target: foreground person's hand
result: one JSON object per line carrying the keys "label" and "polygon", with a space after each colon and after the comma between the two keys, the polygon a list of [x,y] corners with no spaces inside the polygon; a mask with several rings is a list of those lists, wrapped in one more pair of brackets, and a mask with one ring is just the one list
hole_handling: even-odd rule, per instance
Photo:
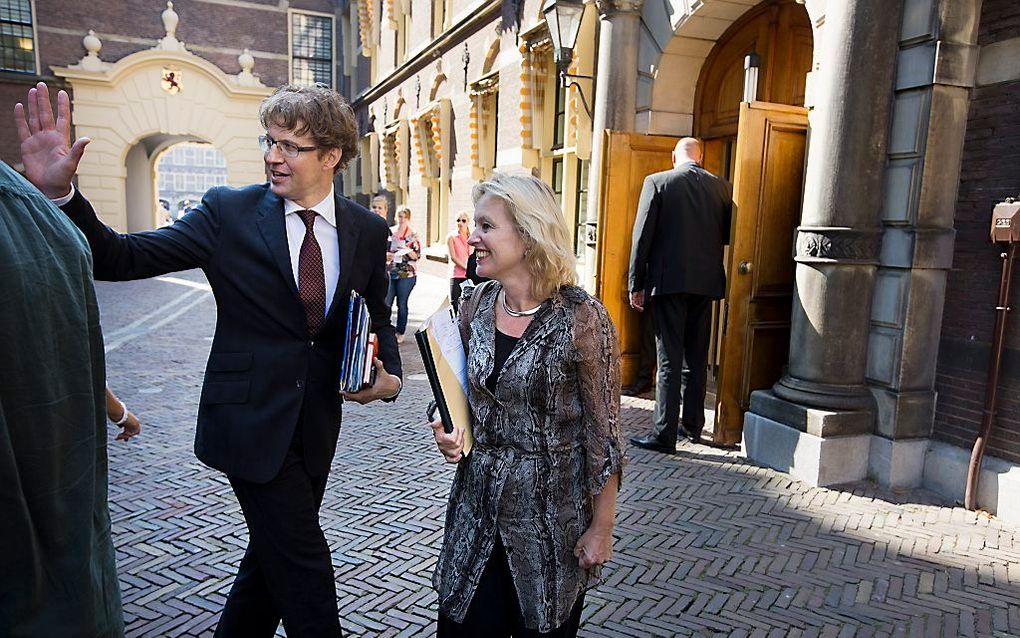
{"label": "foreground person's hand", "polygon": [[57,114],[55,119],[50,101],[48,89],[45,83],[40,82],[29,91],[25,105],[15,104],[15,123],[21,143],[21,152],[26,178],[50,199],[63,197],[71,192],[71,179],[75,173],[89,139],[80,137],[72,144],[70,138],[71,119],[69,97],[64,90],[59,91],[57,97]]}
{"label": "foreground person's hand", "polygon": [[612,547],[613,543],[612,528],[601,528],[593,525],[587,529],[577,542],[574,549],[574,554],[578,559],[581,568],[588,569],[596,565],[602,565],[612,557]]}
{"label": "foreground person's hand", "polygon": [[445,433],[441,418],[430,423],[437,446],[448,463],[458,463],[463,457],[464,429],[458,426],[454,426],[454,431],[450,433]]}
{"label": "foreground person's hand", "polygon": [[344,398],[361,404],[366,404],[379,399],[387,399],[394,398],[399,392],[401,388],[401,380],[395,375],[389,374],[385,369],[381,360],[376,357],[373,364],[376,370],[376,376],[373,385],[353,393],[341,393]]}

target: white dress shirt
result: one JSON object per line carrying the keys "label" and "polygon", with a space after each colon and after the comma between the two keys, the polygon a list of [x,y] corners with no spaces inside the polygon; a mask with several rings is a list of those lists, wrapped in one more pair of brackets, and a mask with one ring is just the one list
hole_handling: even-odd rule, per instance
{"label": "white dress shirt", "polygon": [[[334,190],[332,184],[329,193],[324,199],[308,209],[316,211],[317,215],[313,224],[313,231],[322,253],[326,292],[326,311],[327,315],[335,294],[339,275],[339,246],[336,222]],[[299,264],[300,250],[306,231],[306,226],[297,212],[305,209],[294,201],[284,199],[284,207],[286,230],[292,268],[295,284],[299,286]]]}

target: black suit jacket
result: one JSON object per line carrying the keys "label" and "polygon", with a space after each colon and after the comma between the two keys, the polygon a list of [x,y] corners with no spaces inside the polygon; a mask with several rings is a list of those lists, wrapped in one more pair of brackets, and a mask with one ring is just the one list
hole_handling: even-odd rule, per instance
{"label": "black suit jacket", "polygon": [[723,265],[723,246],[729,243],[732,208],[731,190],[726,182],[690,161],[670,170],[649,175],[644,180],[633,231],[629,278],[630,292],[645,291],[652,296],[685,293],[721,299],[725,294],[725,275]]}
{"label": "black suit jacket", "polygon": [[324,325],[317,335],[310,335],[290,262],[282,200],[264,184],[238,188],[216,187],[207,192],[202,203],[173,225],[150,231],[121,235],[102,223],[80,192],[62,209],[85,235],[93,251],[95,278],[103,280],[131,280],[199,267],[205,272],[217,303],[217,324],[202,388],[195,445],[196,454],[204,463],[233,477],[263,483],[277,475],[301,417],[305,462],[310,475],[326,475],[335,452],[341,418],[339,375],[349,296],[353,289],[365,297],[374,330],[379,337],[380,358],[389,373],[401,376],[401,366],[389,309],[385,303],[388,281],[384,266],[389,233],[386,222],[363,207],[337,195],[336,216],[339,243],[339,282]]}

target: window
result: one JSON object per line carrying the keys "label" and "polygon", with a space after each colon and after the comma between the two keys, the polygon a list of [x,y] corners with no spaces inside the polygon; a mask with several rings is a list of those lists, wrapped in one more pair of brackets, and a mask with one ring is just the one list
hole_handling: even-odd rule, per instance
{"label": "window", "polygon": [[0,0],[0,70],[35,74],[36,70],[33,25],[33,14],[30,0]]}
{"label": "window", "polygon": [[564,166],[562,157],[556,157],[552,163],[552,189],[556,198],[557,203],[562,207],[562,198],[564,177],[563,172]]}
{"label": "window", "polygon": [[432,0],[432,8],[431,37],[436,38],[446,30],[448,24],[450,8],[449,4],[450,0]]}
{"label": "window", "polygon": [[310,85],[318,82],[333,87],[333,17],[326,15],[320,15],[291,12],[291,71],[292,83]]}
{"label": "window", "polygon": [[555,90],[553,128],[553,139],[552,148],[556,149],[564,147],[565,129],[566,118],[565,117],[567,100],[566,99],[566,89],[557,76],[555,79]]}
{"label": "window", "polygon": [[579,257],[583,257],[585,250],[586,217],[587,205],[589,172],[590,162],[587,160],[578,160],[577,167],[576,205],[575,207],[576,215],[575,238],[575,254]]}

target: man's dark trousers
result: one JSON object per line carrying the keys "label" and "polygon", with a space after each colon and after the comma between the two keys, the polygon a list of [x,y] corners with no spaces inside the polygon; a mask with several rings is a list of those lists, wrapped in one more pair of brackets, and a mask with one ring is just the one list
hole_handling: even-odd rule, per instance
{"label": "man's dark trousers", "polygon": [[267,483],[256,483],[232,477],[230,482],[243,512],[249,531],[249,543],[215,632],[217,638],[251,637],[270,638],[275,635],[282,617],[286,617],[285,628],[289,637],[342,637],[337,611],[336,588],[330,551],[319,523],[319,512],[329,474],[310,475],[304,462],[303,414],[279,473]]}
{"label": "man's dark trousers", "polygon": [[676,442],[681,411],[681,386],[683,365],[686,358],[689,373],[683,393],[683,425],[688,434],[697,441],[705,424],[704,407],[707,385],[707,367],[710,342],[712,297],[692,294],[655,295],[652,310],[655,323],[658,368],[656,388],[656,401],[653,416],[653,435],[667,444]]}

